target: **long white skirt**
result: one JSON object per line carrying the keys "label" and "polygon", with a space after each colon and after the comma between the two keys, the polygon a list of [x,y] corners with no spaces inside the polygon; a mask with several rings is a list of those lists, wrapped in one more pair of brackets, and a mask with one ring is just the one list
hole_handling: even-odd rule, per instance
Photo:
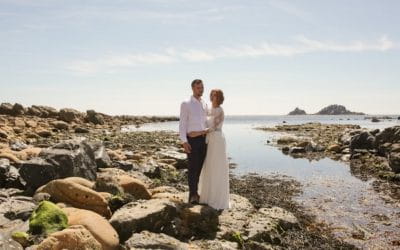
{"label": "long white skirt", "polygon": [[206,157],[202,169],[199,179],[199,184],[198,188],[200,197],[200,203],[207,204],[215,209],[226,209],[230,208],[229,193],[229,164],[226,152],[226,143],[224,135],[222,131],[214,131],[207,135],[208,144]]}

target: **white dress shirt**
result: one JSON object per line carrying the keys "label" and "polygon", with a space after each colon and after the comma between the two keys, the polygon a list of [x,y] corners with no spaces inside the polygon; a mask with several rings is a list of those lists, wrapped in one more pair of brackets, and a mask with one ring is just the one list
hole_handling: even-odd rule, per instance
{"label": "white dress shirt", "polygon": [[208,108],[206,103],[202,99],[198,100],[192,94],[190,100],[182,102],[180,109],[179,135],[182,142],[187,142],[187,134],[193,131],[201,131],[207,129],[207,112]]}

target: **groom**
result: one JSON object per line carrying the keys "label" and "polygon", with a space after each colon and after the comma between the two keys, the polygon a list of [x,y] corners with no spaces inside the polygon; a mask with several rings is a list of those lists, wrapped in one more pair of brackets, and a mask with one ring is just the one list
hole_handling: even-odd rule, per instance
{"label": "groom", "polygon": [[[204,91],[203,81],[199,79],[194,79],[191,84],[193,94],[190,99],[190,100],[182,102],[180,109],[179,133],[184,149],[188,156],[188,171],[189,193],[189,203],[194,204],[198,204],[200,198],[198,194],[198,183],[204,160],[206,155],[207,145],[205,139],[205,134],[201,132],[206,130],[207,105],[201,98]],[[191,137],[187,134],[191,132],[200,132],[195,136]]]}

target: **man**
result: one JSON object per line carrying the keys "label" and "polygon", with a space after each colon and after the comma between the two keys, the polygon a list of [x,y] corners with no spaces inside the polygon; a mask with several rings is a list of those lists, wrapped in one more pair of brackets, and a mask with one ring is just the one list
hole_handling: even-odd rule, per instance
{"label": "man", "polygon": [[[188,156],[188,172],[189,194],[189,203],[194,204],[198,204],[200,198],[198,194],[198,186],[199,178],[206,154],[207,147],[205,139],[206,132],[207,104],[202,100],[201,96],[203,95],[204,89],[203,82],[199,79],[194,79],[191,84],[193,94],[189,100],[182,103],[180,109],[180,115],[179,130],[180,136],[184,149]],[[192,137],[188,134],[194,135]]]}

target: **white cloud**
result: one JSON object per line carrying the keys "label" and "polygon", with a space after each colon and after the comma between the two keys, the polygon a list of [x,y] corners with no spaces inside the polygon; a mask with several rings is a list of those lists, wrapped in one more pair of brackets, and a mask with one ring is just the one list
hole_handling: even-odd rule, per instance
{"label": "white cloud", "polygon": [[141,65],[154,64],[167,64],[177,62],[175,57],[169,55],[169,51],[166,51],[165,54],[150,53],[144,54],[135,54],[119,56],[112,56],[98,59],[90,61],[91,60],[80,60],[76,61],[67,67],[70,70],[83,73],[94,73],[102,71],[112,73],[117,69],[133,67]]}
{"label": "white cloud", "polygon": [[330,41],[324,41],[312,40],[307,38],[303,36],[298,36],[297,40],[307,46],[310,50],[331,51],[343,52],[350,51],[348,52],[367,51],[383,51],[391,49],[395,47],[395,43],[393,41],[389,40],[387,36],[383,36],[376,42],[372,42],[356,41],[346,44],[342,44]]}
{"label": "white cloud", "polygon": [[219,21],[223,19],[226,14],[239,9],[239,7],[227,7],[211,8],[189,9],[183,11],[159,10],[140,8],[126,8],[112,7],[114,8],[106,7],[106,8],[99,6],[82,8],[81,6],[77,9],[61,12],[58,17],[62,17],[63,19],[94,20],[109,20],[126,22],[130,21],[135,22],[139,20],[160,20],[164,22],[183,22],[194,21],[198,22],[200,20],[210,22]]}
{"label": "white cloud", "polygon": [[273,43],[267,42],[256,45],[246,45],[234,47],[223,47],[216,49],[209,49],[205,50],[195,49],[189,49],[167,48],[163,51],[158,53],[146,53],[115,55],[105,57],[92,60],[78,60],[73,62],[67,66],[68,69],[76,72],[85,73],[110,72],[115,72],[119,69],[128,68],[142,65],[161,64],[167,64],[183,62],[200,62],[211,61],[223,58],[238,58],[251,57],[274,56],[293,56],[307,53],[324,52],[352,52],[385,51],[399,47],[385,35],[376,41],[355,41],[343,43],[310,39],[304,36],[297,36],[294,43],[286,44]]}

